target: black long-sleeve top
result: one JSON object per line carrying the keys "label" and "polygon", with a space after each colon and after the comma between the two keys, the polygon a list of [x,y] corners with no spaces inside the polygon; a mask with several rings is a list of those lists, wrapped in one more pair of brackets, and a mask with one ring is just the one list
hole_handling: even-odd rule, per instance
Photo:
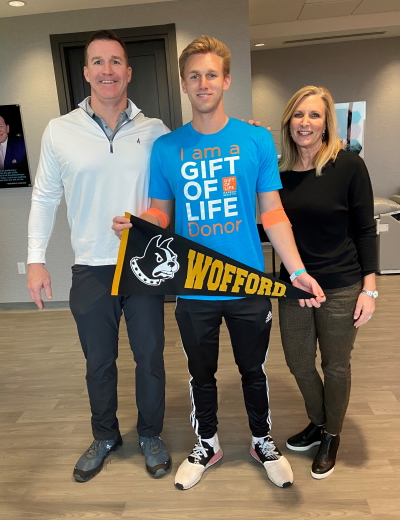
{"label": "black long-sleeve top", "polygon": [[[356,154],[341,150],[338,155],[336,161],[331,161],[322,169],[322,175],[317,177],[314,169],[306,171],[287,171],[280,173],[283,187],[280,193],[284,208],[291,223],[298,250],[309,274],[314,277],[323,289],[346,287],[355,283],[365,276],[377,271],[376,230],[373,214],[373,197],[371,184],[368,172],[363,160]],[[289,283],[289,274],[281,264],[280,278]]]}

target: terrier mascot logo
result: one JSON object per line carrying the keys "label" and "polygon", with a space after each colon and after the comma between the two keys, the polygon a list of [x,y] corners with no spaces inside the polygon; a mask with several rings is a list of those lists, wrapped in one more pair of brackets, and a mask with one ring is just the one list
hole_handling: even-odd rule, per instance
{"label": "terrier mascot logo", "polygon": [[154,286],[159,286],[163,281],[172,279],[180,267],[177,261],[177,256],[169,246],[174,238],[168,238],[161,242],[162,236],[158,235],[152,238],[147,245],[144,253],[142,257],[133,257],[130,262],[130,267],[137,278],[144,284]]}

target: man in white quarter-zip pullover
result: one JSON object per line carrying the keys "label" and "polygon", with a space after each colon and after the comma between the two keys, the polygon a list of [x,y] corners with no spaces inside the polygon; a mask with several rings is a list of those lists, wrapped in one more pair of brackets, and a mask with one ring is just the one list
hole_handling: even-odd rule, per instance
{"label": "man in white quarter-zip pullover", "polygon": [[137,426],[141,451],[145,457],[147,471],[153,478],[162,478],[171,468],[170,456],[160,437],[165,407],[163,296],[110,296],[119,243],[110,226],[113,216],[127,210],[138,216],[148,209],[149,164],[152,145],[157,138],[169,131],[160,120],[146,118],[127,97],[127,88],[132,74],[125,45],[113,32],[99,31],[91,37],[85,49],[84,75],[91,87],[91,96],[79,104],[79,108],[50,122],[43,135],[40,159],[32,196],[32,206],[29,220],[28,287],[32,300],[43,310],[42,289],[48,299],[52,299],[50,275],[45,267],[45,255],[61,197],[65,194],[72,246],[75,253],[75,264],[72,268],[72,286],[70,296],[70,307],[76,322],[87,368],[86,377],[92,417],[93,442],[80,458],[74,469],[74,479],[80,483],[91,479],[102,469],[105,458],[122,444],[117,417],[117,380],[118,330],[122,311],[125,316],[130,344],[136,364],[136,398],[138,410]]}

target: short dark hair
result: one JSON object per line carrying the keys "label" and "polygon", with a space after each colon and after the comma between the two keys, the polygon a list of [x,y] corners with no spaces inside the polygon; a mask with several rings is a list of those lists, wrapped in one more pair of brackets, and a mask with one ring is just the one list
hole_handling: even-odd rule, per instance
{"label": "short dark hair", "polygon": [[123,49],[127,65],[128,63],[128,53],[126,45],[113,31],[105,30],[101,30],[92,34],[87,42],[85,46],[84,53],[84,58],[85,66],[89,65],[88,64],[88,48],[91,43],[96,40],[115,41],[119,43]]}
{"label": "short dark hair", "polygon": [[2,113],[0,113],[0,117],[2,117],[4,121],[4,122],[7,126],[9,123],[8,124],[8,120],[7,116]]}

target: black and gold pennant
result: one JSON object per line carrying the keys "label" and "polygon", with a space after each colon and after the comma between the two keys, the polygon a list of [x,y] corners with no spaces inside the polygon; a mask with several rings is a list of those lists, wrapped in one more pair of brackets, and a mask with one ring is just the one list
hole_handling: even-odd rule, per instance
{"label": "black and gold pennant", "polygon": [[154,294],[219,296],[240,297],[285,297],[297,299],[308,299],[314,296],[288,284],[195,242],[154,225],[144,220],[126,213],[125,216],[131,220],[132,228],[123,230],[111,295],[149,295]]}

